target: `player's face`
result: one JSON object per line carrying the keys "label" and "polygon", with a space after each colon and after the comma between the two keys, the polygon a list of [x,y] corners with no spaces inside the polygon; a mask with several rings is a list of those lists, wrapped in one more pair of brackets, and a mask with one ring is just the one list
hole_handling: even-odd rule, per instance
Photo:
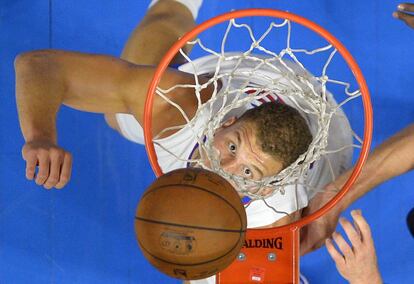
{"label": "player's face", "polygon": [[256,180],[260,180],[261,178],[274,175],[282,170],[282,163],[278,161],[268,154],[263,152],[257,141],[254,125],[250,123],[238,122],[235,118],[231,118],[219,129],[216,132],[214,138],[214,147],[220,152],[220,157],[221,167],[226,171],[233,174]]}

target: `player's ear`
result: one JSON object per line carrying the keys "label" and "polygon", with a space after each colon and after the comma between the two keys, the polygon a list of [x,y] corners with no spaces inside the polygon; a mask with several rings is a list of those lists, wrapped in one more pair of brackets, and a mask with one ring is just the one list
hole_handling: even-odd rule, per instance
{"label": "player's ear", "polygon": [[237,120],[238,119],[234,116],[233,116],[229,118],[222,124],[222,127],[228,127],[234,124]]}

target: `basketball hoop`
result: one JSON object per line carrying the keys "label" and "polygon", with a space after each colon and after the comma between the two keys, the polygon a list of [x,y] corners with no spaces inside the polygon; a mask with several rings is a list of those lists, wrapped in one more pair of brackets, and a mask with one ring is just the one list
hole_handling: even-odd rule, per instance
{"label": "basketball hoop", "polygon": [[[233,55],[224,53],[224,44],[231,28],[241,28],[246,29],[252,42],[248,50],[232,58],[237,65],[244,60],[257,61],[257,70],[263,67],[281,69],[286,75],[285,80],[289,81],[294,87],[304,91],[299,95],[304,100],[315,98],[315,102],[310,102],[308,107],[303,107],[299,102],[295,105],[305,112],[314,107],[321,107],[317,111],[327,118],[326,125],[319,128],[310,147],[312,150],[303,155],[294,163],[279,174],[277,178],[261,181],[262,184],[267,185],[283,181],[274,187],[281,191],[296,175],[295,182],[299,184],[299,178],[302,174],[306,176],[306,170],[310,168],[314,162],[325,154],[327,129],[329,129],[329,115],[337,115],[337,110],[333,109],[329,113],[329,95],[326,90],[326,83],[333,83],[344,87],[344,92],[347,98],[338,104],[338,109],[355,98],[361,97],[364,113],[364,122],[363,139],[360,146],[350,145],[361,149],[353,171],[351,175],[343,187],[332,200],[316,212],[290,224],[281,227],[269,229],[251,229],[247,232],[245,248],[241,252],[240,257],[226,270],[218,275],[216,283],[255,283],[266,279],[266,283],[298,283],[299,275],[299,229],[325,214],[345,195],[357,178],[368,155],[372,133],[372,111],[369,93],[365,80],[359,67],[347,49],[332,35],[328,31],[316,24],[300,16],[286,12],[268,9],[248,9],[227,13],[208,20],[186,34],[174,44],[166,54],[158,66],[148,90],[144,115],[144,123],[145,145],[154,172],[158,176],[163,173],[159,164],[151,131],[152,108],[155,95],[162,95],[169,92],[158,87],[161,77],[175,56],[180,53],[189,61],[191,72],[196,77],[200,74],[192,60],[182,52],[182,48],[187,44],[198,44],[201,48],[217,58],[217,67],[212,78],[217,81],[221,75],[218,71],[220,65]],[[328,45],[313,50],[301,49],[295,49],[290,46],[291,23],[295,23],[312,31],[326,40]],[[326,69],[337,51],[340,54],[351,71],[359,87],[356,91],[350,92],[350,84],[338,80],[330,79],[326,74]],[[322,71],[322,75],[316,78],[307,78],[309,73],[305,73],[295,76],[298,70],[306,70],[295,54],[301,53],[311,55],[327,51],[331,51]],[[226,21],[229,21],[220,51],[216,52],[202,44],[201,40],[192,40],[206,30]],[[268,35],[273,28],[284,28],[288,28],[287,46],[279,52],[270,51],[261,45],[263,38]],[[238,24],[235,20],[246,17],[269,17],[283,20],[276,25],[273,21],[262,37],[257,38],[247,24]],[[278,250],[274,256],[275,245],[270,245],[264,248],[255,244],[255,240],[265,240],[279,238],[283,241],[283,250]],[[223,107],[223,115],[216,114],[209,121],[210,135],[229,110]],[[238,107],[244,104],[252,102],[251,98],[239,97],[239,93],[246,92],[246,84],[237,92],[233,107]],[[270,87],[274,88],[274,79],[271,84],[257,87],[253,91],[262,100]],[[294,68],[283,59],[286,54],[290,56],[294,65],[299,67]],[[264,52],[264,56],[252,56],[252,50]],[[213,170],[228,178],[219,168],[213,168]],[[194,88],[199,93],[199,86],[180,86]],[[209,130],[202,134],[208,141]],[[315,88],[316,81],[321,85],[320,89]],[[256,198],[254,194],[250,195],[245,191],[241,191],[251,197]],[[234,182],[239,182],[235,176]],[[307,98],[304,94],[310,94]],[[359,140],[356,135],[354,139]]]}

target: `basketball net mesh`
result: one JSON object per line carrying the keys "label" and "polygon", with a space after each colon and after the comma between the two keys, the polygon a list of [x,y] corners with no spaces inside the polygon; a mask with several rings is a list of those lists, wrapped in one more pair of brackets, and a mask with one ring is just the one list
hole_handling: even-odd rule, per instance
{"label": "basketball net mesh", "polygon": [[[272,192],[267,197],[277,194],[284,194],[286,186],[295,186],[302,185],[308,188],[312,186],[308,182],[308,174],[314,162],[325,157],[329,154],[336,153],[354,147],[361,148],[362,140],[351,130],[355,141],[338,149],[327,150],[330,122],[334,116],[344,116],[341,109],[344,104],[361,96],[359,90],[351,90],[349,83],[331,78],[327,75],[327,69],[337,51],[331,44],[311,50],[291,47],[291,23],[288,19],[280,23],[271,23],[262,35],[256,37],[251,27],[245,23],[239,24],[233,19],[229,21],[221,43],[221,49],[217,51],[210,49],[199,39],[187,43],[192,46],[198,46],[208,54],[216,58],[217,63],[214,72],[209,74],[209,79],[201,84],[199,67],[181,48],[180,53],[190,64],[194,78],[194,84],[179,84],[167,89],[156,88],[156,94],[168,102],[179,111],[187,123],[165,129],[153,139],[154,143],[168,152],[177,159],[187,162],[193,166],[205,168],[214,171],[233,183],[238,192],[253,199],[264,199],[262,192],[265,188],[273,188]],[[269,93],[273,93],[288,99],[292,105],[304,116],[310,117],[317,122],[317,127],[312,131],[313,139],[306,152],[299,156],[296,161],[274,176],[266,177],[261,180],[254,180],[228,173],[220,167],[219,153],[213,146],[214,134],[232,110],[248,105],[254,105],[261,100],[265,100]],[[157,141],[163,133],[172,130],[177,130],[190,126],[199,145],[200,155],[198,159],[187,159],[180,157]],[[198,109],[194,117],[190,119],[180,106],[168,98],[167,94],[179,88],[189,88],[193,89],[198,102]],[[233,29],[244,29],[248,32],[251,43],[247,51],[237,53],[225,53],[225,48],[229,33]],[[310,74],[299,60],[297,54],[314,55],[320,53],[327,53],[327,59],[318,77]],[[278,52],[269,50],[262,45],[263,41],[273,29],[287,28],[286,46]],[[326,89],[327,83],[338,84],[345,95],[343,100],[337,103]],[[214,86],[214,91],[209,101],[202,104],[200,92],[210,86]],[[230,71],[223,72],[222,65],[230,62],[234,65]],[[205,120],[203,130],[195,127],[196,123],[200,118]],[[332,179],[336,179],[331,164],[330,159],[326,158]],[[276,78],[267,75],[262,69],[270,70],[280,75]],[[247,62],[255,66],[247,70],[241,67]],[[230,84],[236,77],[239,83],[237,89]],[[310,188],[315,193],[323,188]],[[259,78],[260,84],[251,83]],[[226,82],[222,88],[220,82]]]}

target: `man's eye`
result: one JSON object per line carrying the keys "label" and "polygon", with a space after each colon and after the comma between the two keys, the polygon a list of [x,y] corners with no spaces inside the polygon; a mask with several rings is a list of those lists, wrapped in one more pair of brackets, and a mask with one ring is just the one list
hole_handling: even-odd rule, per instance
{"label": "man's eye", "polygon": [[252,175],[252,171],[248,168],[244,168],[243,171],[244,176],[247,177],[251,177]]}
{"label": "man's eye", "polygon": [[229,143],[228,147],[229,151],[233,154],[235,154],[237,148],[235,144],[233,143]]}

